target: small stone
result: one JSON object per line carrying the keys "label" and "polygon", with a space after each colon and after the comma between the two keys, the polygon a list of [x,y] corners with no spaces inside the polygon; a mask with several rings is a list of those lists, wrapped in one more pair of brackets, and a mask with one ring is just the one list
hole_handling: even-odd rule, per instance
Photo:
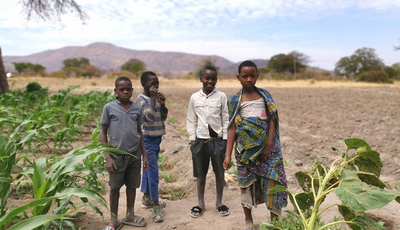
{"label": "small stone", "polygon": [[303,164],[304,163],[300,160],[295,160],[294,162],[296,166],[302,166]]}

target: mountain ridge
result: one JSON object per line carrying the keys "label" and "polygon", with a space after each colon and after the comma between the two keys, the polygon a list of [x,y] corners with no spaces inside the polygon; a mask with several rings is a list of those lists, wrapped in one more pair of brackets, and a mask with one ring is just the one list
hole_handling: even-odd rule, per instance
{"label": "mountain ridge", "polygon": [[[6,70],[10,71],[14,70],[13,62],[29,62],[42,65],[46,67],[46,71],[51,72],[59,70],[63,67],[63,60],[71,58],[77,58],[84,57],[89,59],[91,64],[105,70],[119,70],[122,64],[131,58],[135,58],[143,61],[146,65],[146,69],[157,72],[167,73],[170,72],[174,73],[195,72],[198,68],[199,64],[205,59],[212,59],[220,69],[220,72],[227,73],[235,73],[239,64],[217,55],[203,55],[180,52],[168,51],[140,50],[129,49],[115,45],[111,43],[101,42],[97,42],[84,46],[67,46],[57,49],[51,49],[36,53],[23,56],[2,56]],[[257,66],[267,66],[268,60],[266,59],[253,59]]]}

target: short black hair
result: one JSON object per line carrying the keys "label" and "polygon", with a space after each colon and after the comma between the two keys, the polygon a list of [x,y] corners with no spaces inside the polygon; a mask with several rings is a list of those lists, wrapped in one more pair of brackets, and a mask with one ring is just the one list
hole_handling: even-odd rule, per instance
{"label": "short black hair", "polygon": [[132,84],[131,80],[127,77],[126,76],[122,76],[118,78],[117,78],[115,82],[115,88],[117,88],[117,84],[122,81],[127,81],[131,83]]}
{"label": "short black hair", "polygon": [[157,76],[154,72],[150,71],[148,71],[144,72],[141,76],[141,83],[142,85],[146,83],[147,83],[149,77],[152,76]]}
{"label": "short black hair", "polygon": [[238,69],[238,73],[240,76],[240,72],[242,68],[243,67],[255,67],[256,72],[258,73],[258,71],[257,67],[255,63],[249,60],[245,60],[247,61],[243,61],[239,66]]}
{"label": "short black hair", "polygon": [[202,69],[200,79],[202,77],[205,71],[206,70],[210,70],[215,72],[217,77],[218,74],[217,69],[213,66],[206,66]]}

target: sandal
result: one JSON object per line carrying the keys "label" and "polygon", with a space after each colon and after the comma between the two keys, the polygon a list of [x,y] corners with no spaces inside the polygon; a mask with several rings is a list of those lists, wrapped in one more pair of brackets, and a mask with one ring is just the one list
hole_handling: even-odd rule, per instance
{"label": "sandal", "polygon": [[255,227],[253,223],[252,222],[249,226],[245,226],[244,229],[245,230],[255,230]]}
{"label": "sandal", "polygon": [[217,210],[221,217],[224,217],[229,215],[230,214],[229,209],[226,205],[222,205],[218,207]]}
{"label": "sandal", "polygon": [[163,210],[162,206],[155,206],[153,210],[153,220],[155,223],[159,223],[164,221],[164,217],[162,211]]}
{"label": "sandal", "polygon": [[[150,200],[146,200],[142,199],[142,203],[141,207],[144,209],[147,209],[154,208],[154,202]],[[161,201],[160,199],[159,203],[162,208],[165,208],[166,207],[166,203],[165,201]]]}
{"label": "sandal", "polygon": [[202,216],[202,215],[205,210],[198,206],[194,206],[191,210],[191,214],[190,214],[192,218],[197,218],[201,216]]}
{"label": "sandal", "polygon": [[135,216],[133,221],[126,221],[126,219],[125,218],[121,220],[121,222],[122,224],[136,227],[146,227],[147,225],[147,224],[144,219],[143,217],[139,216]]}
{"label": "sandal", "polygon": [[123,225],[121,221],[120,223],[115,229],[114,227],[110,225],[103,228],[103,230],[120,230],[121,229]]}

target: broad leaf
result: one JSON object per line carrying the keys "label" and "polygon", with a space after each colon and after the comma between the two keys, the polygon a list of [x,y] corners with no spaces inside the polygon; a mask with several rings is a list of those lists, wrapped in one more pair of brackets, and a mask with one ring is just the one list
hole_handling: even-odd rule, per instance
{"label": "broad leaf", "polygon": [[346,139],[344,142],[347,147],[347,150],[353,149],[356,150],[361,147],[362,147],[366,146],[370,148],[370,147],[364,140],[356,138],[352,138],[354,139]]}
{"label": "broad leaf", "polygon": [[341,182],[339,187],[335,191],[336,194],[341,201],[345,204],[353,209],[357,213],[362,212],[368,210],[382,208],[396,198],[399,194],[398,192],[388,191],[371,186],[359,180],[355,171],[343,170],[341,177]]}
{"label": "broad leaf", "polygon": [[358,214],[358,215],[350,208],[344,205],[339,205],[338,207],[340,212],[345,220],[347,221],[351,221],[355,224],[348,224],[349,227],[354,230],[386,230],[386,228],[381,225],[382,224],[376,222],[372,219],[367,216],[364,212]]}
{"label": "broad leaf", "polygon": [[361,171],[373,173],[377,176],[379,177],[380,175],[383,164],[380,159],[379,153],[373,150],[372,150],[368,147],[361,147],[357,149],[357,156],[355,160],[354,159],[354,164],[357,165],[358,169]]}
{"label": "broad leaf", "polygon": [[307,192],[311,192],[312,191],[311,180],[312,182],[312,177],[306,172],[299,171],[295,173],[295,176],[299,184],[303,190],[303,191]]}
{"label": "broad leaf", "polygon": [[386,186],[385,183],[380,180],[376,175],[372,173],[362,172],[357,172],[357,175],[359,179],[363,182],[367,183],[367,184],[375,186],[383,189]]}
{"label": "broad leaf", "polygon": [[291,203],[294,204],[295,204],[294,200],[293,199],[296,199],[296,201],[299,207],[303,212],[310,208],[310,207],[314,205],[314,197],[312,192],[308,192],[310,193],[299,193],[294,195],[294,198],[291,195],[290,197]]}
{"label": "broad leaf", "polygon": [[287,188],[281,185],[278,185],[274,186],[271,190],[270,188],[267,192],[267,194],[274,194],[280,192],[289,192]]}

